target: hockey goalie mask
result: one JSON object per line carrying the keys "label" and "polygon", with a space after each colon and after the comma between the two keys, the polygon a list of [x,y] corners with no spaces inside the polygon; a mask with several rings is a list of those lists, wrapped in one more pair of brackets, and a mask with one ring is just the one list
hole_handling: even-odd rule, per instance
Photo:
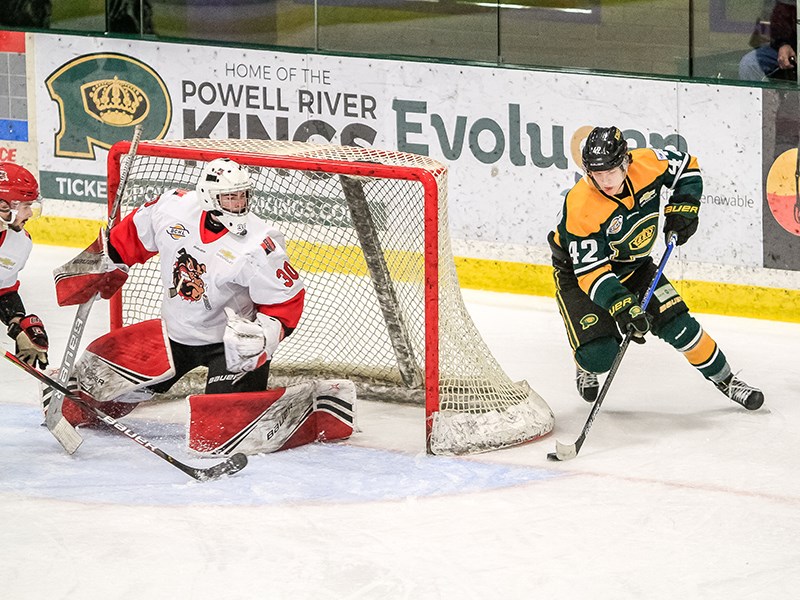
{"label": "hockey goalie mask", "polygon": [[247,235],[246,224],[252,193],[252,186],[248,172],[246,168],[227,158],[218,158],[207,163],[200,174],[196,188],[197,194],[204,209],[212,214],[232,233],[239,236]]}
{"label": "hockey goalie mask", "polygon": [[[11,227],[19,230],[28,219],[37,217],[41,215],[41,201],[38,182],[31,172],[19,165],[8,162],[0,162],[0,214],[0,228]],[[23,214],[23,221],[16,226],[14,225],[21,210]],[[31,210],[28,215],[24,208]]]}

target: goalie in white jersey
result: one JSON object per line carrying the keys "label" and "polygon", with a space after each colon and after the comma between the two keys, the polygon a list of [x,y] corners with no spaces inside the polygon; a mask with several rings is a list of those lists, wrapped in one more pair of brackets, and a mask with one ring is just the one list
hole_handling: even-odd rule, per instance
{"label": "goalie in white jersey", "polygon": [[[310,380],[285,388],[267,389],[270,361],[281,341],[297,327],[304,307],[305,286],[288,259],[284,234],[250,212],[252,186],[247,169],[224,157],[205,164],[194,191],[172,190],[132,212],[77,257],[55,271],[57,299],[60,305],[82,304],[97,295],[109,299],[126,282],[128,267],[160,254],[162,295],[161,319],[152,319],[117,329],[91,342],[76,365],[74,384],[85,402],[115,418],[125,415],[140,402],[169,389],[189,371],[201,365],[209,368],[204,393],[189,396],[190,423],[187,432],[189,449],[204,456],[270,452],[317,441],[343,439],[351,435],[355,420],[355,385],[347,380]],[[63,416],[74,426],[96,424],[94,413],[66,398],[62,405]],[[48,407],[48,391],[44,389],[43,406]]]}
{"label": "goalie in white jersey", "polygon": [[[223,394],[262,391],[267,388],[269,362],[281,341],[295,329],[302,313],[305,293],[303,282],[287,256],[283,234],[249,211],[252,189],[247,169],[225,157],[206,163],[194,191],[171,190],[137,208],[78,257],[55,271],[57,298],[61,306],[85,302],[97,293],[109,299],[126,281],[128,267],[159,255],[163,288],[161,319],[146,321],[114,331],[91,343],[75,368],[81,391],[88,393],[91,401],[101,401],[103,411],[116,417],[126,414],[141,400],[170,389],[175,382],[197,366],[208,367],[205,394]],[[64,416],[74,425],[91,423],[96,417],[65,399]]]}
{"label": "goalie in white jersey", "polygon": [[48,363],[48,338],[42,322],[36,315],[27,313],[19,292],[20,282],[18,278],[28,259],[32,248],[31,238],[24,228],[28,220],[40,214],[41,210],[38,182],[32,173],[20,165],[0,161],[0,320],[7,328],[7,335],[14,340],[16,356],[32,366],[46,367]]}

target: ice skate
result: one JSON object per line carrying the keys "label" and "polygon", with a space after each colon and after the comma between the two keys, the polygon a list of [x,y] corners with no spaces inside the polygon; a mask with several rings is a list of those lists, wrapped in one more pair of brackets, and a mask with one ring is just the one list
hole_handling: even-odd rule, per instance
{"label": "ice skate", "polygon": [[588,402],[594,402],[597,398],[599,390],[599,383],[597,375],[595,373],[589,372],[577,367],[576,370],[576,384],[578,391],[582,398]]}
{"label": "ice skate", "polygon": [[717,388],[733,401],[743,406],[748,410],[756,410],[761,407],[764,401],[764,396],[761,390],[747,384],[731,374],[722,382],[716,384]]}

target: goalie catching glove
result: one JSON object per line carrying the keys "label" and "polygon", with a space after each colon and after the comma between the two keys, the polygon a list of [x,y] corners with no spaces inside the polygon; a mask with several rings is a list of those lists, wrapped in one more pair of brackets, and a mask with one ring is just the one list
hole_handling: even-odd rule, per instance
{"label": "goalie catching glove", "polygon": [[257,313],[255,321],[251,321],[238,315],[230,308],[226,306],[225,311],[228,319],[223,338],[227,369],[234,373],[253,371],[262,366],[271,359],[283,336],[283,327],[279,321],[262,313]]}
{"label": "goalie catching glove", "polygon": [[128,266],[114,261],[109,255],[108,236],[107,230],[101,229],[97,239],[85,250],[72,260],[54,270],[54,276],[58,306],[65,306],[83,304],[99,293],[102,299],[109,299],[122,287],[128,276]]}
{"label": "goalie catching glove", "polygon": [[6,333],[16,342],[16,349],[15,353],[18,358],[29,365],[35,367],[44,368],[48,366],[48,357],[49,341],[42,322],[36,315],[31,314],[22,317],[17,321],[11,322]]}

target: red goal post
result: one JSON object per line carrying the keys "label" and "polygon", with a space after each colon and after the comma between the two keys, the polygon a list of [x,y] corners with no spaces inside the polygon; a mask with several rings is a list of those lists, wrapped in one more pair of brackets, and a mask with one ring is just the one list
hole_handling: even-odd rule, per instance
{"label": "red goal post", "polygon": [[[253,211],[285,232],[290,259],[306,283],[306,308],[297,330],[279,346],[271,366],[270,385],[286,385],[302,379],[329,377],[349,378],[357,383],[359,398],[424,403],[426,410],[426,449],[434,454],[461,454],[485,451],[531,441],[552,431],[554,415],[543,399],[524,382],[512,382],[490,353],[463,305],[451,249],[447,217],[447,168],[429,157],[392,151],[285,141],[224,139],[148,140],[140,142],[121,199],[121,217],[169,188],[193,189],[203,162],[225,156],[249,167],[254,184]],[[156,257],[145,265],[133,267],[124,289],[111,300],[111,329],[158,316],[163,291]],[[120,182],[120,166],[131,143],[119,142],[111,148],[108,158],[108,191],[110,207]]]}

